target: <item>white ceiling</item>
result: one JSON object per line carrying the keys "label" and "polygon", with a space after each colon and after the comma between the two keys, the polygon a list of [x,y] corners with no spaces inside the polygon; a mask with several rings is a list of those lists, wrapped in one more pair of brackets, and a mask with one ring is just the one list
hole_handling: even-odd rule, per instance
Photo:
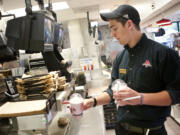
{"label": "white ceiling", "polygon": [[[70,8],[68,9],[57,11],[56,12],[59,20],[63,20],[61,21],[68,20],[78,18],[85,18],[86,16],[86,12],[88,11],[90,12],[90,16],[92,16],[91,20],[92,19],[97,19],[99,16],[99,10],[109,8],[111,9],[119,4],[126,3],[127,3],[128,0],[50,0],[53,2],[57,2],[66,1],[68,4]],[[3,0],[3,5],[4,11],[12,10],[13,9],[17,8],[21,8],[25,7],[25,0]],[[33,5],[36,4],[35,0],[31,0]],[[44,1],[46,4],[48,0],[44,0]]]}
{"label": "white ceiling", "polygon": [[[121,4],[130,4],[134,6],[140,13],[141,18],[142,20],[146,18],[151,14],[157,10],[158,10],[168,3],[174,1],[180,1],[180,0],[50,0],[53,2],[57,2],[66,1],[68,4],[70,8],[68,9],[56,11],[57,15],[59,21],[65,21],[80,18],[86,18],[86,12],[89,11],[90,13],[90,19],[93,20],[100,20],[99,13],[100,10],[109,8],[111,10]],[[3,7],[4,11],[12,10],[13,9],[25,7],[25,0],[3,0]],[[35,0],[31,0],[33,5],[36,4]],[[156,5],[154,9],[152,9],[152,4]],[[44,1],[46,4],[48,0],[44,0]]]}

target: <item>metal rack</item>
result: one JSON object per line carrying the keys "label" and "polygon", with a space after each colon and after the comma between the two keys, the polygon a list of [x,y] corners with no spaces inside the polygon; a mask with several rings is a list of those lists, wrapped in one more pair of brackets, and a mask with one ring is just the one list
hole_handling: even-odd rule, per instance
{"label": "metal rack", "polygon": [[104,118],[106,129],[114,129],[115,128],[116,118],[116,111],[117,111],[115,103],[111,103],[107,105],[105,105],[103,106],[104,112]]}
{"label": "metal rack", "polygon": [[179,126],[180,124],[180,104],[176,104],[176,105],[171,106],[171,117],[174,121],[175,119],[175,121]]}

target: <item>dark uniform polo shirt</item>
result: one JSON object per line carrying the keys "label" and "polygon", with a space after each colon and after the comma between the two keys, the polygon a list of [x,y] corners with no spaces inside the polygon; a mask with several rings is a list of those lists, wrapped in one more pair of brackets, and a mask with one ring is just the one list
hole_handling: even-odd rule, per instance
{"label": "dark uniform polo shirt", "polygon": [[[172,100],[172,104],[180,103],[180,60],[178,55],[175,51],[156,42],[147,38],[145,34],[143,34],[141,40],[133,48],[129,48],[127,44],[124,50],[122,53],[118,54],[113,64],[113,67],[111,75],[112,82],[117,79],[122,79],[127,83],[129,87],[139,92],[144,93],[154,93],[159,92],[165,90],[169,93]],[[124,106],[118,108],[117,117],[118,122],[127,122],[133,125],[144,127],[155,127],[163,124],[166,119],[166,117],[170,115],[170,106],[155,106],[139,105],[134,106]],[[106,91],[111,97],[111,102],[114,102],[112,94],[111,85]]]}

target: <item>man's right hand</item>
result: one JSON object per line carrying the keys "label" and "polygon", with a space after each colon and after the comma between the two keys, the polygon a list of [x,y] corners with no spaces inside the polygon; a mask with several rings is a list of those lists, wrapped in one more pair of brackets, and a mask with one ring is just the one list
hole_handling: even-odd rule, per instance
{"label": "man's right hand", "polygon": [[[103,93],[95,97],[96,99],[96,104],[95,102],[96,106],[101,105],[109,104],[111,100],[111,99],[110,95],[106,92],[103,92]],[[84,99],[83,102],[83,110],[86,110],[92,107],[93,107],[94,103],[94,99],[92,98],[88,98],[90,99]]]}
{"label": "man's right hand", "polygon": [[88,98],[90,99],[84,99],[83,102],[83,110],[86,110],[92,107],[93,107],[94,103],[94,102],[93,98]]}

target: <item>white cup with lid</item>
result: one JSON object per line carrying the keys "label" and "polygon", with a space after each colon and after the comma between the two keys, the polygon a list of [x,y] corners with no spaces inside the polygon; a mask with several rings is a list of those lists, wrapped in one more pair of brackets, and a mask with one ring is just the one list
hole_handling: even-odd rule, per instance
{"label": "white cup with lid", "polygon": [[[111,89],[116,92],[118,92],[118,91],[126,89],[128,87],[126,83],[122,80],[120,79],[115,79],[117,80],[113,81]],[[117,101],[114,102],[117,104]],[[118,104],[117,107],[119,106]]]}
{"label": "white cup with lid", "polygon": [[81,95],[77,93],[73,93],[75,94],[72,94],[69,101],[70,101],[70,103],[72,111],[72,115],[76,118],[81,118],[83,114],[83,99]]}
{"label": "white cup with lid", "polygon": [[127,84],[122,80],[120,79],[116,79],[112,84],[112,90],[118,92],[120,90],[126,89],[127,88]]}

